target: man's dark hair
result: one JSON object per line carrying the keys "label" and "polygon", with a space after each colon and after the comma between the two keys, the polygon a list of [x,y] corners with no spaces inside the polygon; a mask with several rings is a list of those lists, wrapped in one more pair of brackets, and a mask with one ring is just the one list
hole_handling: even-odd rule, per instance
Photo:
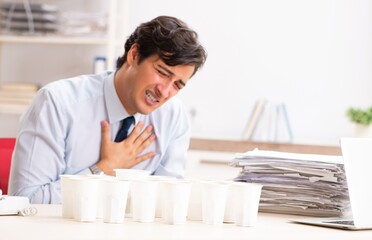
{"label": "man's dark hair", "polygon": [[139,58],[138,63],[141,63],[145,59],[156,53],[164,63],[170,66],[183,65],[191,65],[195,66],[195,70],[193,74],[204,64],[207,56],[206,52],[199,42],[197,33],[189,28],[184,22],[176,18],[168,16],[160,16],[146,23],[143,23],[137,27],[127,40],[125,44],[125,51],[123,55],[117,59],[117,70],[126,62],[128,52],[133,44],[137,44],[139,51]]}

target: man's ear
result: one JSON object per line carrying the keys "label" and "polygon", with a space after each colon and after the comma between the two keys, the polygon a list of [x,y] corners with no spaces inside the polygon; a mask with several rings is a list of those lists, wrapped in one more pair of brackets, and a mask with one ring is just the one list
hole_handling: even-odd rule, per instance
{"label": "man's ear", "polygon": [[138,62],[139,54],[138,50],[138,46],[137,44],[133,44],[130,49],[127,56],[127,63],[130,65],[137,64]]}

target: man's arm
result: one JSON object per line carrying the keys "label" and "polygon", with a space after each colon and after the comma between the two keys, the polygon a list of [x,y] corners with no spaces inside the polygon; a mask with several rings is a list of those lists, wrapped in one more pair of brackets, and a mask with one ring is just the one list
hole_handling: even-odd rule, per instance
{"label": "man's arm", "polygon": [[37,94],[26,112],[22,117],[20,125],[20,131],[17,140],[15,150],[13,155],[9,185],[9,195],[27,196],[32,203],[60,203],[60,192],[59,175],[63,173],[66,165],[64,158],[65,149],[64,136],[65,128],[63,122],[66,121],[65,116],[58,105],[47,90],[42,89]]}

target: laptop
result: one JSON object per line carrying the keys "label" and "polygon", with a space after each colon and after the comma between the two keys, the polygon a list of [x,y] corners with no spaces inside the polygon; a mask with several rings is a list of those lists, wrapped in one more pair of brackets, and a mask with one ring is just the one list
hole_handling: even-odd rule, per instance
{"label": "laptop", "polygon": [[327,227],[338,228],[352,230],[361,230],[372,229],[372,169],[372,138],[341,138],[340,141],[341,148],[344,164],[346,179],[348,186],[351,209],[352,215],[352,219],[328,218],[313,218],[291,219],[292,222]]}

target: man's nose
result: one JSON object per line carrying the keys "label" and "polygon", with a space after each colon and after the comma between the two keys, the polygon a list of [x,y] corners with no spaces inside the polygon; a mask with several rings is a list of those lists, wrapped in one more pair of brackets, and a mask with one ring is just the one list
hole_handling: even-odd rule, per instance
{"label": "man's nose", "polygon": [[157,88],[159,91],[161,95],[161,97],[165,98],[169,98],[167,97],[171,96],[172,86],[172,82],[167,82],[165,83],[166,82],[159,84]]}

